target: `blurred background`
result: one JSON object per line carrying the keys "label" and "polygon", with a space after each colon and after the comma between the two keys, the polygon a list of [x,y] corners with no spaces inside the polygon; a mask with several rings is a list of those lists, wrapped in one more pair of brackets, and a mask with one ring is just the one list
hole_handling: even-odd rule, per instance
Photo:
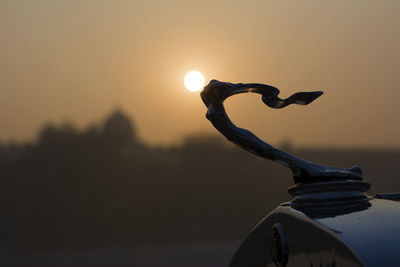
{"label": "blurred background", "polygon": [[39,0],[0,0],[0,257],[0,266],[226,266],[236,249],[249,231],[279,203],[290,200],[287,189],[293,183],[290,171],[281,166],[256,157],[229,144],[205,118],[206,109],[198,93],[187,90],[182,82],[185,74],[194,69],[203,73],[207,82],[212,79],[233,82],[254,82],[270,84],[279,88],[283,98],[300,91],[322,90],[326,93],[309,106],[290,106],[281,110],[268,110],[257,95],[248,94],[232,97],[226,103],[227,111],[235,124],[251,130],[261,138],[284,150],[311,161],[343,167],[360,166],[364,171],[366,180],[373,184],[371,193],[400,191],[397,166],[400,160],[399,90],[400,48],[400,2],[395,0],[281,1],[217,1]]}

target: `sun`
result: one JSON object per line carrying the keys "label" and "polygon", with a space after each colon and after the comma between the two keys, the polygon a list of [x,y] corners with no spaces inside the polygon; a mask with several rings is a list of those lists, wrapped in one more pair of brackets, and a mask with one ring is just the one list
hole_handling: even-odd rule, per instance
{"label": "sun", "polygon": [[200,90],[203,88],[205,81],[205,79],[202,73],[194,70],[187,73],[184,78],[184,84],[186,88],[190,91],[195,92]]}

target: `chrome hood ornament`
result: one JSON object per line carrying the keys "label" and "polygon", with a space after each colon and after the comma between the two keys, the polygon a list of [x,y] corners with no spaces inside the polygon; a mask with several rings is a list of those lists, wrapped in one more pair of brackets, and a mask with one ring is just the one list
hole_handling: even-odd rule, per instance
{"label": "chrome hood ornament", "polygon": [[363,180],[363,175],[362,170],[357,166],[350,168],[340,168],[313,163],[296,157],[278,149],[260,139],[251,132],[245,129],[240,128],[234,125],[229,118],[226,112],[223,104],[224,100],[233,95],[247,92],[260,94],[264,103],[271,108],[280,109],[292,104],[307,105],[323,94],[323,91],[305,92],[298,92],[285,99],[279,99],[280,90],[275,87],[269,85],[254,83],[240,83],[236,84],[211,80],[201,93],[202,100],[208,109],[206,116],[213,126],[229,140],[244,149],[261,157],[278,162],[286,166],[292,170],[295,183],[324,182],[324,181],[349,179],[356,180]]}

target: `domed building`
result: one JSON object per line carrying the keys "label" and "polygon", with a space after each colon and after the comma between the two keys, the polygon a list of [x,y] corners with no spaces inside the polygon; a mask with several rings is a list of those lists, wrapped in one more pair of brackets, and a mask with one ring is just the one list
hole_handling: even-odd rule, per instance
{"label": "domed building", "polygon": [[121,111],[122,110],[117,109],[112,113],[106,121],[104,125],[104,135],[108,138],[116,141],[116,142],[124,144],[132,142],[136,142],[136,135],[134,127],[130,118]]}

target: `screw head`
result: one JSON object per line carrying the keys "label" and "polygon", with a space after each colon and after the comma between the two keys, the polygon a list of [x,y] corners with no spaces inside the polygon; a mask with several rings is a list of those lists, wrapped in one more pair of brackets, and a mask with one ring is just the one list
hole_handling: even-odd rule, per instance
{"label": "screw head", "polygon": [[288,261],[289,253],[289,248],[287,239],[286,234],[283,227],[280,223],[277,223],[273,225],[271,232],[271,242],[270,251],[273,262],[279,267],[285,267]]}

